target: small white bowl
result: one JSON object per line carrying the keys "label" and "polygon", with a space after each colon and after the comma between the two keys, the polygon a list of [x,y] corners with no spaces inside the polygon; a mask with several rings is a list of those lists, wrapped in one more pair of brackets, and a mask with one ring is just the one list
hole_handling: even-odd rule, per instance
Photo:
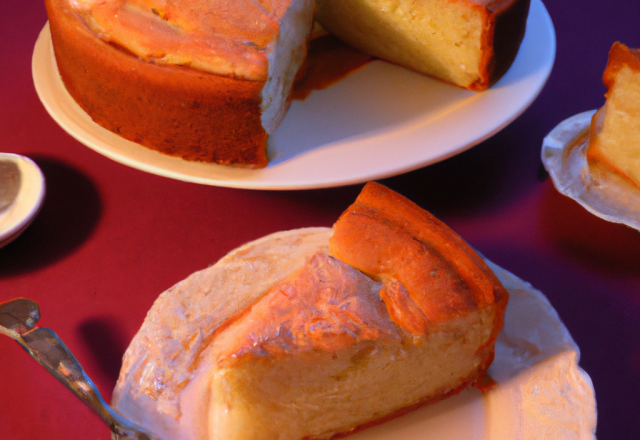
{"label": "small white bowl", "polygon": [[20,175],[20,184],[15,198],[12,203],[0,212],[0,247],[7,245],[21,234],[31,222],[40,209],[45,193],[45,181],[44,176],[38,166],[30,159],[21,155],[6,153],[0,153],[0,161],[8,161],[15,164]]}

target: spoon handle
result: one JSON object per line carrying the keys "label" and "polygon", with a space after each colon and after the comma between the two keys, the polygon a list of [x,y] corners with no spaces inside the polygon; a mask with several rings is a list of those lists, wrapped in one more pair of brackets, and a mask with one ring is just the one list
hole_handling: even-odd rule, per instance
{"label": "spoon handle", "polygon": [[95,385],[70,351],[57,335],[50,329],[37,327],[31,328],[39,318],[39,312],[36,304],[29,300],[20,299],[0,304],[0,333],[10,336],[24,348],[32,357],[101,418],[111,428],[113,440],[152,440],[152,436],[137,425],[123,417],[114,410],[104,401]]}
{"label": "spoon handle", "polygon": [[106,404],[94,384],[84,371],[81,366],[66,346],[52,330],[45,328],[35,328],[22,335],[22,340],[17,342],[37,361],[82,401],[101,417],[115,435],[115,439],[120,438],[150,439],[150,436],[143,432],[132,423],[121,416]]}

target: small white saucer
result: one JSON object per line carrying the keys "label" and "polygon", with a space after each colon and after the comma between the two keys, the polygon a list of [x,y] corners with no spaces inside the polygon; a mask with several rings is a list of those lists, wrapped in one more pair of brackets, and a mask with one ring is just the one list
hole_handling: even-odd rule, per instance
{"label": "small white saucer", "polygon": [[0,153],[0,161],[9,161],[15,164],[20,176],[20,186],[13,202],[0,212],[0,247],[7,245],[21,234],[31,222],[40,209],[45,193],[45,182],[43,174],[37,165],[30,159],[21,155],[6,153]]}
{"label": "small white saucer", "polygon": [[618,175],[607,170],[590,165],[587,160],[586,151],[589,141],[589,127],[596,109],[575,115],[561,122],[544,138],[541,153],[542,162],[549,173],[557,190],[561,193],[573,199],[594,215],[610,222],[623,224],[640,231],[640,192]]}

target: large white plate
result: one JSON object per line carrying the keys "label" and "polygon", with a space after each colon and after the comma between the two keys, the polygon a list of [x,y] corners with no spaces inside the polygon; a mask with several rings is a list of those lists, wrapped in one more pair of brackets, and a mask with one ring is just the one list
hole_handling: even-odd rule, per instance
{"label": "large white plate", "polygon": [[349,437],[350,440],[536,440],[541,439],[596,440],[596,405],[594,389],[590,378],[579,366],[579,349],[546,297],[530,285],[492,263],[488,262],[511,296],[505,314],[505,325],[496,342],[496,357],[488,372],[499,383],[496,388],[484,394],[474,388],[434,405],[429,406],[382,425],[371,428]]}
{"label": "large white plate", "polygon": [[38,38],[33,55],[32,69],[36,90],[46,109],[58,124],[81,143],[118,162],[148,172],[181,180],[220,186],[257,189],[304,189],[328,187],[359,183],[402,173],[443,160],[469,148],[491,136],[518,117],[535,99],[549,76],[555,57],[555,33],[549,14],[540,0],[532,0],[526,34],[517,57],[507,74],[488,91],[477,93],[459,89],[381,61],[371,63],[326,90],[313,92],[305,101],[294,101],[285,118],[269,141],[270,165],[262,170],[239,169],[210,164],[196,163],[165,156],[125,140],[93,123],[68,94],[58,74],[47,24]]}

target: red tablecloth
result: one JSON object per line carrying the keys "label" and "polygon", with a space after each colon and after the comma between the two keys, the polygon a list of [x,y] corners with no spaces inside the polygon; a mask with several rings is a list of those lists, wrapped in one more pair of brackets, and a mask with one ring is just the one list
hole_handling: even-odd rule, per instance
{"label": "red tablecloth", "polygon": [[[279,192],[228,189],[181,182],[147,174],[111,161],[72,139],[50,118],[35,94],[31,74],[31,56],[37,36],[47,19],[42,3],[28,0],[5,2],[0,17],[0,151],[24,154],[36,161],[45,174],[48,192],[40,215],[21,237],[0,251],[0,301],[16,297],[28,297],[39,303],[43,314],[39,325],[54,329],[71,348],[109,401],[118,374],[121,356],[158,294],[194,271],[206,267],[238,245],[275,231],[308,226],[330,226],[357,195],[361,185],[323,190]],[[605,222],[557,192],[541,168],[539,156],[542,139],[561,119],[602,105],[604,88],[600,80],[611,44],[618,39],[633,47],[640,47],[640,2],[633,0],[568,0],[546,3],[556,29],[558,46],[555,66],[548,83],[535,103],[517,120],[490,139],[464,153],[433,166],[381,181],[437,215],[491,260],[545,292],[582,350],[581,365],[593,379],[598,406],[598,436],[599,440],[639,438],[640,434],[640,231]],[[101,422],[11,340],[0,337],[0,440],[109,439],[109,433]]]}

